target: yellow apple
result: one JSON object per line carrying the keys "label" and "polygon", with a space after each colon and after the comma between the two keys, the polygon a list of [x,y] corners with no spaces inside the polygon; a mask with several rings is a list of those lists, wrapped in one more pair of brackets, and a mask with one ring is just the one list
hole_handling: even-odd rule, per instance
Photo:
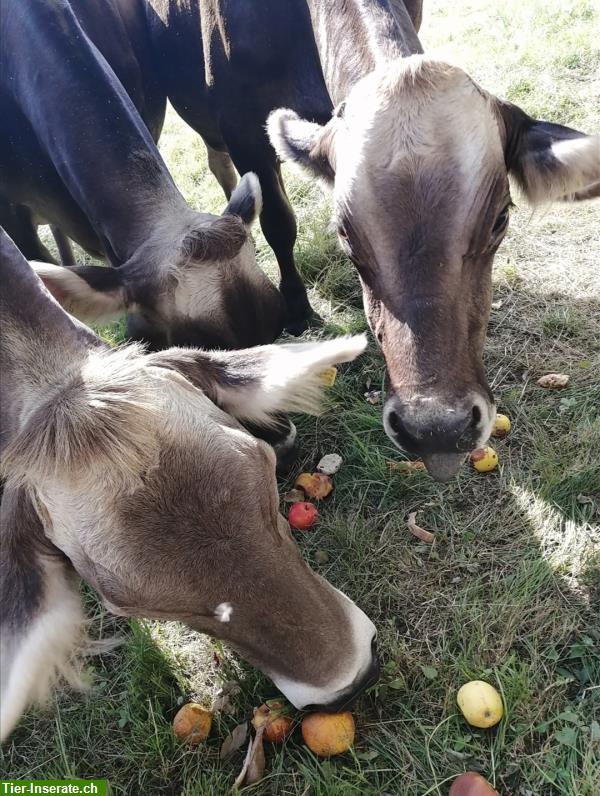
{"label": "yellow apple", "polygon": [[499,438],[503,438],[510,432],[511,428],[511,423],[510,419],[506,415],[498,413],[496,416],[494,427],[492,431],[492,436]]}
{"label": "yellow apple", "polygon": [[501,696],[495,688],[484,681],[474,680],[463,685],[459,690],[457,696],[457,703],[467,722],[473,726],[480,728],[488,728],[494,726],[501,720],[504,710]]}

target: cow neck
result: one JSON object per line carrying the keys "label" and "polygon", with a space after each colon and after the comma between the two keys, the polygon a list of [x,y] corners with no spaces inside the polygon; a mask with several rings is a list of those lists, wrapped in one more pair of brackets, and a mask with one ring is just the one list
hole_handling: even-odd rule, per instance
{"label": "cow neck", "polygon": [[329,0],[308,0],[316,43],[326,84],[332,100],[335,106],[345,98],[354,84],[377,67],[389,61],[423,52],[417,33],[403,3],[395,0],[347,0],[344,14],[337,13]]}
{"label": "cow neck", "polygon": [[87,216],[113,265],[123,264],[151,235],[151,225],[165,208],[171,213],[184,212],[187,208],[168,171],[147,129],[124,89],[103,57],[84,33],[68,3],[42,3],[32,0],[20,0],[5,18],[3,36],[11,41],[26,42],[31,56],[23,57],[22,46],[8,48],[4,71],[7,87],[27,117],[42,147],[50,158],[72,196]]}

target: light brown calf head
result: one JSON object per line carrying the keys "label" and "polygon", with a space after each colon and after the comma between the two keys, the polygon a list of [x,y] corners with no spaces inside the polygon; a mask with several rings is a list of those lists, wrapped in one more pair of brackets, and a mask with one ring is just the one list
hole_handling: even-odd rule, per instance
{"label": "light brown calf head", "polygon": [[432,475],[442,481],[454,475],[466,453],[488,438],[496,413],[483,370],[482,355],[491,301],[491,269],[495,253],[506,232],[511,202],[508,176],[512,175],[529,201],[536,203],[554,199],[582,199],[600,195],[600,140],[562,126],[533,120],[518,108],[484,92],[460,69],[421,55],[385,64],[358,82],[325,127],[299,119],[294,112],[282,109],[271,114],[267,130],[280,158],[297,162],[333,186],[333,214],[340,243],[359,271],[368,321],[385,355],[389,389],[384,411],[385,430],[395,443],[423,457]]}
{"label": "light brown calf head", "polygon": [[172,349],[148,356],[135,347],[107,351],[91,333],[74,324],[44,291],[24,260],[24,280],[18,275],[2,306],[3,407],[9,405],[1,471],[7,482],[2,507],[0,594],[2,605],[2,733],[5,737],[38,691],[44,692],[56,670],[63,671],[83,621],[74,571],[95,588],[109,609],[121,615],[176,619],[226,641],[271,678],[296,707],[344,705],[372,680],[377,668],[374,653],[375,628],[363,611],[306,566],[279,510],[273,449],[245,432],[237,419],[266,424],[275,412],[314,409],[321,389],[321,372],[333,363],[353,359],[366,345],[363,337],[303,345],[270,346],[229,353],[207,353],[193,349]]}

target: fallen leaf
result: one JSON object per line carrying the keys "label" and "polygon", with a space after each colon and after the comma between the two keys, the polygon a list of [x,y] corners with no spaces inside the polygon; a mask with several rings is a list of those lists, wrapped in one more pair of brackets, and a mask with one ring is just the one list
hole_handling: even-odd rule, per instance
{"label": "fallen leaf", "polygon": [[257,732],[253,743],[251,756],[250,757],[244,782],[249,785],[259,782],[263,778],[265,770],[265,760],[263,738],[265,727],[263,726]]}
{"label": "fallen leaf", "polygon": [[303,491],[299,489],[292,489],[284,495],[284,502],[289,503],[303,502],[305,500],[305,496]]}
{"label": "fallen leaf", "polygon": [[557,730],[554,734],[555,739],[561,744],[564,745],[574,747],[576,746],[577,736],[578,734],[577,729],[569,726],[564,727],[564,728]]}
{"label": "fallen leaf", "polygon": [[566,374],[550,373],[540,377],[536,382],[542,387],[550,389],[563,388],[569,384],[570,377]]}
{"label": "fallen leaf", "polygon": [[382,392],[379,390],[369,390],[364,393],[364,397],[367,402],[372,405],[376,405],[376,404],[380,403],[381,399]]}
{"label": "fallen leaf", "polygon": [[265,762],[263,742],[263,735],[266,724],[262,724],[258,728],[254,739],[250,739],[248,748],[242,769],[235,781],[233,787],[234,792],[243,784],[252,784],[259,781],[264,776]]}
{"label": "fallen leaf", "polygon": [[215,699],[211,708],[213,712],[221,711],[222,712],[231,715],[234,711],[234,707],[230,700],[241,692],[241,688],[235,680],[230,680],[224,682]]}
{"label": "fallen leaf", "polygon": [[236,726],[231,733],[228,734],[221,745],[220,754],[221,760],[229,756],[242,747],[246,740],[248,733],[248,722],[246,721]]}
{"label": "fallen leaf", "polygon": [[411,475],[415,472],[426,470],[426,466],[421,460],[411,461],[398,461],[388,460],[388,466],[390,470],[396,470],[406,475]]}
{"label": "fallen leaf", "polygon": [[214,700],[211,707],[211,712],[221,712],[230,715],[234,712],[234,707],[230,700],[230,694],[219,694]]}
{"label": "fallen leaf", "polygon": [[342,464],[342,457],[338,454],[332,453],[323,456],[317,466],[317,471],[329,476],[333,475],[338,472]]}
{"label": "fallen leaf", "polygon": [[421,665],[420,663],[420,667],[425,677],[430,680],[435,680],[438,676],[438,672],[437,668],[432,666],[426,665]]}
{"label": "fallen leaf", "polygon": [[248,767],[249,760],[252,753],[253,744],[253,740],[254,739],[250,738],[243,765],[241,770],[239,774],[235,780],[233,785],[232,790],[235,791],[242,785],[245,779]]}
{"label": "fallen leaf", "polygon": [[254,708],[252,721],[251,722],[255,729],[257,730],[261,727],[266,724],[269,718],[270,714],[270,708],[268,704],[264,704],[259,707]]}
{"label": "fallen leaf", "polygon": [[329,556],[327,552],[319,549],[315,553],[314,557],[316,563],[321,564],[326,564],[329,560]]}
{"label": "fallen leaf", "polygon": [[435,538],[434,534],[424,529],[416,524],[416,512],[411,512],[408,517],[407,525],[410,532],[416,537],[429,544],[433,543]]}
{"label": "fallen leaf", "polygon": [[583,505],[593,505],[594,501],[592,497],[586,495],[579,493],[581,494],[578,494],[576,499],[578,504]]}
{"label": "fallen leaf", "polygon": [[358,759],[368,762],[371,762],[379,756],[379,752],[375,750],[370,750],[357,754]]}

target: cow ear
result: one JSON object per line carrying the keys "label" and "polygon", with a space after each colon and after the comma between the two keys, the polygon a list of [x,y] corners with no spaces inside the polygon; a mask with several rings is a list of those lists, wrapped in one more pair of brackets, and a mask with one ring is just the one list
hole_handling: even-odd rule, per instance
{"label": "cow ear", "polygon": [[259,180],[256,174],[249,172],[242,177],[232,194],[228,204],[223,213],[224,216],[231,215],[239,217],[247,227],[251,226],[262,210],[262,193]]}
{"label": "cow ear", "polygon": [[32,267],[41,279],[48,290],[64,309],[80,319],[89,323],[106,322],[118,319],[127,311],[126,293],[121,274],[117,268],[98,266],[88,266],[66,267],[40,262],[31,262]]}
{"label": "cow ear", "polygon": [[324,126],[302,119],[293,111],[288,109],[278,109],[270,114],[267,123],[267,130],[270,141],[280,159],[296,163],[309,171],[315,176],[332,184],[335,175],[333,145],[333,132],[335,119]]}
{"label": "cow ear", "polygon": [[317,413],[324,388],[324,372],[335,364],[352,361],[366,348],[366,339],[363,334],[317,342],[259,346],[235,351],[203,351],[195,349],[173,348],[147,355],[148,364],[177,371],[207,395],[214,403],[239,420],[252,422],[262,426],[277,424],[277,414],[291,412]]}
{"label": "cow ear", "polygon": [[190,231],[185,238],[182,245],[182,255],[187,261],[216,262],[233,259],[239,252],[248,237],[248,232],[241,218],[232,214],[224,214],[217,217],[211,217],[209,221]]}
{"label": "cow ear", "polygon": [[54,685],[64,679],[77,689],[85,687],[81,675],[81,666],[76,654],[86,645],[85,634],[86,624],[76,574],[70,563],[45,537],[43,526],[27,490],[6,486],[0,509],[3,539],[0,566],[0,631],[2,642],[0,646],[1,682],[0,717],[0,741],[6,740],[24,712],[31,704],[46,702]]}
{"label": "cow ear", "polygon": [[600,196],[600,136],[590,136],[565,126],[534,119],[518,107],[508,102],[500,102],[500,111],[505,130],[505,159],[509,172],[514,178],[530,203],[535,204],[556,200],[576,201]]}

